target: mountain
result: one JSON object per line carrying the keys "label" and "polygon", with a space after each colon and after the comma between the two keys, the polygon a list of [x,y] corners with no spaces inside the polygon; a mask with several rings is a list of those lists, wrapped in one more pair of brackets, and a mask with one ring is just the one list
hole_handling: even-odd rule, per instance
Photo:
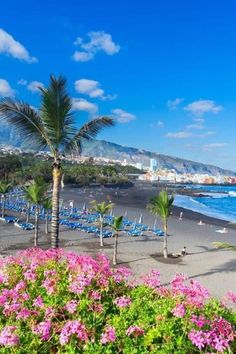
{"label": "mountain", "polygon": [[[127,161],[127,162],[132,164],[141,163],[145,166],[149,166],[151,157],[157,161],[157,167],[163,169],[173,169],[180,173],[193,173],[215,175],[227,175],[236,176],[236,172],[234,172],[220,168],[215,166],[192,161],[179,158],[156,153],[131,147],[124,146],[101,140],[96,140],[89,142],[85,142],[83,145],[83,156],[98,157],[107,158],[111,160]],[[0,126],[0,143],[22,148],[20,136],[14,133],[8,126],[1,123]]]}
{"label": "mountain", "polygon": [[124,161],[125,160],[129,163],[135,164],[136,163],[141,163],[145,166],[149,166],[151,158],[157,160],[157,168],[166,169],[173,169],[180,173],[193,173],[215,175],[227,175],[236,176],[236,172],[228,170],[215,166],[192,161],[170,156],[148,151],[135,148],[131,147],[124,146],[109,142],[101,140],[95,140],[91,142],[87,142],[83,144],[83,156],[100,157],[105,157],[114,160]]}

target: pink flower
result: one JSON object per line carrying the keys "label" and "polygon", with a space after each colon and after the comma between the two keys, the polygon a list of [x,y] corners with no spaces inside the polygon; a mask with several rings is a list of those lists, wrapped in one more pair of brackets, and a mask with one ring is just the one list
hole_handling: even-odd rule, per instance
{"label": "pink flower", "polygon": [[173,310],[172,311],[173,315],[176,317],[177,317],[181,318],[185,316],[186,312],[185,306],[181,304],[177,304]]}
{"label": "pink flower", "polygon": [[0,345],[7,346],[15,346],[19,344],[19,338],[16,334],[12,333],[18,328],[14,326],[6,326],[0,333]]}
{"label": "pink flower", "polygon": [[210,323],[209,322],[203,315],[200,315],[198,318],[196,315],[192,315],[191,320],[191,322],[195,324],[200,328],[201,328],[205,325]]}
{"label": "pink flower", "polygon": [[33,304],[34,308],[35,307],[43,308],[44,306],[43,300],[41,296],[38,296],[38,297],[34,299]]}
{"label": "pink flower", "polygon": [[68,312],[72,314],[75,313],[78,305],[78,302],[76,300],[73,300],[69,301],[67,304],[66,302],[65,308]]}
{"label": "pink flower", "polygon": [[131,326],[127,329],[126,334],[129,336],[133,335],[135,337],[143,335],[145,332],[141,327],[137,326]]}
{"label": "pink flower", "polygon": [[151,288],[155,289],[159,287],[161,283],[160,280],[160,272],[154,269],[152,269],[148,275],[143,276],[144,284]]}
{"label": "pink flower", "polygon": [[232,303],[236,304],[236,293],[235,293],[231,291],[230,291],[226,293],[226,298],[232,302]]}
{"label": "pink flower", "polygon": [[23,308],[23,310],[22,308],[16,317],[16,319],[24,319],[24,320],[31,316],[32,312],[26,308]]}
{"label": "pink flower", "polygon": [[48,319],[53,319],[51,318],[55,317],[56,313],[56,310],[52,307],[47,307],[45,311],[45,318]]}
{"label": "pink flower", "polygon": [[61,346],[62,345],[64,345],[68,343],[72,335],[76,335],[77,338],[82,341],[87,341],[88,339],[88,337],[86,329],[84,325],[78,320],[73,320],[75,321],[70,321],[66,323],[62,330],[60,334],[60,338],[59,338]]}
{"label": "pink flower", "polygon": [[33,333],[37,334],[43,341],[47,341],[50,337],[50,333],[52,325],[50,321],[43,321],[45,322],[41,322],[33,328]]}
{"label": "pink flower", "polygon": [[101,293],[100,293],[97,291],[91,291],[89,294],[90,297],[95,300],[101,300]]}
{"label": "pink flower", "polygon": [[48,278],[46,279],[42,282],[42,288],[43,286],[46,290],[48,295],[52,295],[54,292],[55,294],[56,280],[52,278]]}
{"label": "pink flower", "polygon": [[116,340],[115,328],[110,326],[108,326],[105,330],[104,334],[103,332],[102,334],[100,342],[103,344],[105,344],[113,342]]}
{"label": "pink flower", "polygon": [[126,296],[121,296],[123,297],[119,297],[114,300],[114,302],[118,307],[123,308],[129,306],[132,302],[130,297]]}
{"label": "pink flower", "polygon": [[27,270],[24,274],[24,276],[27,281],[35,282],[37,280],[37,276],[34,270],[32,269]]}
{"label": "pink flower", "polygon": [[200,330],[201,331],[199,331],[192,329],[188,335],[188,337],[191,341],[197,348],[201,350],[201,349],[205,347],[205,345],[204,332]]}

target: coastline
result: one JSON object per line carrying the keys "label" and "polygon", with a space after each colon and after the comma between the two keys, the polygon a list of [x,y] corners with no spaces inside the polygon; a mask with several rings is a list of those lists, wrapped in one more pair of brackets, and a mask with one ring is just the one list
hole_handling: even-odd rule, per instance
{"label": "coastline", "polygon": [[[80,203],[78,196],[81,194],[82,197],[88,200],[93,196],[96,199],[100,201],[105,200],[111,200],[118,208],[123,207],[124,211],[127,207],[143,209],[145,210],[150,198],[159,193],[159,191],[165,188],[174,193],[191,197],[200,192],[194,189],[188,189],[178,188],[174,185],[164,184],[157,186],[153,186],[150,184],[140,183],[136,183],[133,187],[125,188],[103,187],[104,186],[93,188],[94,187],[80,188],[75,188],[68,186],[64,188],[63,195],[65,196],[64,200],[74,200],[76,204]],[[180,213],[183,212],[183,218],[197,222],[201,221],[207,224],[235,229],[235,225],[229,221],[208,215],[179,206],[174,205],[172,215],[175,218],[179,218]]]}

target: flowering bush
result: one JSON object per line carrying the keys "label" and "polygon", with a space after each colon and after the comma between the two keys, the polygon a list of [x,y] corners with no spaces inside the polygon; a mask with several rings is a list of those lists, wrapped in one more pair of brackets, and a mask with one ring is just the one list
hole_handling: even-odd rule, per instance
{"label": "flowering bush", "polygon": [[127,268],[111,269],[107,258],[103,255],[98,255],[96,260],[88,256],[68,253],[60,249],[44,251],[36,248],[21,252],[15,256],[0,260],[0,353],[23,354],[69,353],[106,354],[119,353],[132,354],[159,353],[163,354],[204,353],[236,353],[236,337],[235,333],[236,313],[228,307],[228,301],[235,302],[236,294],[229,292],[222,302],[209,297],[208,291],[196,281],[188,281],[184,275],[178,273],[167,288],[161,285],[158,272],[154,270],[142,278],[142,283],[129,280],[131,273]]}

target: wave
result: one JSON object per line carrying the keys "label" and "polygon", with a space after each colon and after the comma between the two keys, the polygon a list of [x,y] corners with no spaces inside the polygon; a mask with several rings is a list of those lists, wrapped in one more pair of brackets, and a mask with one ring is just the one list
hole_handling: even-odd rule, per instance
{"label": "wave", "polygon": [[183,195],[177,195],[175,196],[174,205],[177,206],[182,207],[182,208],[194,211],[207,216],[227,221],[236,222],[236,215],[231,215],[229,214],[210,207],[191,197]]}

